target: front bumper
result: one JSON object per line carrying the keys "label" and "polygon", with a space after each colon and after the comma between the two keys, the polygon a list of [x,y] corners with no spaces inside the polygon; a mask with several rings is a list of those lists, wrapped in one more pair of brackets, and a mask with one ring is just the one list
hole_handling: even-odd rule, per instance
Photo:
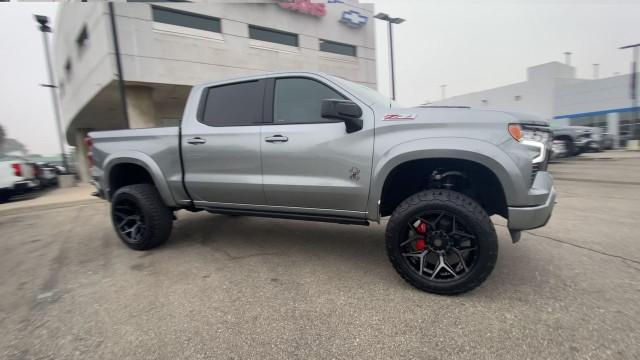
{"label": "front bumper", "polygon": [[553,180],[550,174],[546,172],[539,172],[536,177],[533,185],[531,189],[530,194],[534,193],[536,198],[545,200],[541,204],[533,206],[521,207],[508,207],[508,228],[512,233],[523,230],[539,228],[545,225],[551,216],[556,200],[556,192],[553,186]]}

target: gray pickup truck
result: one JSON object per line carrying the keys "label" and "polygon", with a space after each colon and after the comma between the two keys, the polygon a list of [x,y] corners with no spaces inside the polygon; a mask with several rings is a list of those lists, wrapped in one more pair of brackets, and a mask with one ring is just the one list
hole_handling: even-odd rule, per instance
{"label": "gray pickup truck", "polygon": [[403,108],[367,87],[325,74],[312,72],[284,72],[204,84],[192,88],[179,128],[173,127],[92,132],[88,137],[94,182],[100,195],[111,202],[111,217],[116,232],[125,244],[134,250],[146,250],[162,244],[169,238],[176,209],[232,215],[244,215],[365,225],[389,216],[385,238],[388,257],[397,271],[408,283],[424,291],[443,294],[462,293],[475,288],[489,276],[497,260],[498,240],[490,216],[496,214],[508,219],[508,228],[514,243],[519,239],[520,231],[543,226],[550,218],[556,197],[551,176],[546,170],[550,141],[548,123],[529,116],[502,112],[450,108]]}

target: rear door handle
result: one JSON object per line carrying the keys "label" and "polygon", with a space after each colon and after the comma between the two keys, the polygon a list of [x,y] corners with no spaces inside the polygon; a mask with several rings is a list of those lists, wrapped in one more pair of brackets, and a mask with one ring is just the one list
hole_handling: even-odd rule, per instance
{"label": "rear door handle", "polygon": [[280,135],[272,135],[274,136],[266,137],[265,140],[266,142],[275,143],[287,142],[288,141],[288,137]]}
{"label": "rear door handle", "polygon": [[187,143],[194,145],[203,144],[207,143],[206,142],[206,140],[200,137],[194,137],[189,139],[188,138]]}

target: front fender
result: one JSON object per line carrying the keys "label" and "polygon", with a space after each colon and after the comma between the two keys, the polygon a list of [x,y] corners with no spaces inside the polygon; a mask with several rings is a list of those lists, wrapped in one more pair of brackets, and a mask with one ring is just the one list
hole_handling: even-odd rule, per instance
{"label": "front fender", "polygon": [[146,169],[151,176],[157,189],[165,204],[170,207],[176,207],[177,203],[172,195],[165,177],[161,169],[155,161],[147,154],[137,151],[125,151],[111,154],[105,159],[103,168],[104,174],[102,178],[102,185],[106,194],[110,194],[110,190],[109,177],[111,169],[116,165],[124,163],[136,164]]}
{"label": "front fender", "polygon": [[517,166],[508,154],[494,144],[477,139],[449,137],[445,138],[439,137],[418,139],[396,145],[381,155],[376,161],[372,175],[372,184],[367,207],[368,216],[370,220],[378,221],[380,217],[379,212],[379,205],[385,181],[392,170],[399,165],[408,161],[423,159],[444,158],[472,161],[484,166],[493,172],[501,184],[508,205],[519,203],[519,194],[527,194],[526,182]]}

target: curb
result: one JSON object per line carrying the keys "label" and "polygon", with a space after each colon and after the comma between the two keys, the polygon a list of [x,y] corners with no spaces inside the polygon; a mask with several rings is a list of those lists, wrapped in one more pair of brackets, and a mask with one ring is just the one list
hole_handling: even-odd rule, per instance
{"label": "curb", "polygon": [[28,206],[6,209],[0,209],[0,216],[16,215],[39,211],[57,209],[85,205],[90,205],[105,202],[104,200],[96,198],[97,199],[87,199],[74,201],[45,204]]}

